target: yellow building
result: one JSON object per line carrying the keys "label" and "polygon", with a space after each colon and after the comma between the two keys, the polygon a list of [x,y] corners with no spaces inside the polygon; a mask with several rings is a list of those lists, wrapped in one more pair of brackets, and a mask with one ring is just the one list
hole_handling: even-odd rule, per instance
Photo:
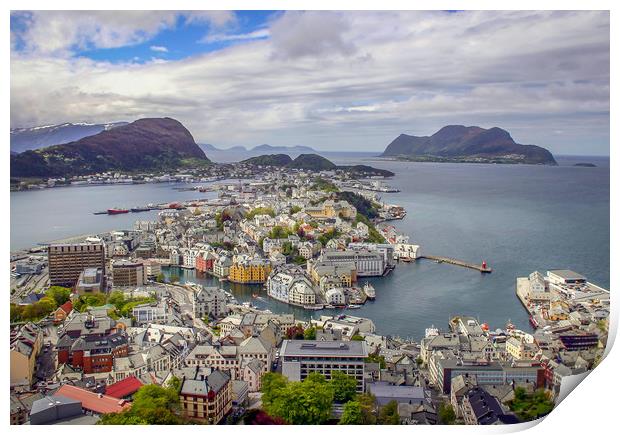
{"label": "yellow building", "polygon": [[244,258],[242,259],[236,259],[230,267],[229,278],[229,282],[250,284],[255,283],[265,283],[271,271],[272,266],[268,259],[248,259]]}
{"label": "yellow building", "polygon": [[11,387],[31,387],[35,371],[36,359],[41,350],[43,339],[43,335],[40,329],[32,323],[28,323],[15,330],[11,331],[10,350],[10,371]]}

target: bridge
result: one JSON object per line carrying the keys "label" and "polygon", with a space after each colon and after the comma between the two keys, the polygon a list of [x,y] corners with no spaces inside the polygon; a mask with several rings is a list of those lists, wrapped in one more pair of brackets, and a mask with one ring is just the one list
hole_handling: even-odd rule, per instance
{"label": "bridge", "polygon": [[488,267],[484,261],[480,264],[475,264],[452,258],[439,256],[428,255],[424,255],[417,258],[423,259],[427,259],[432,260],[438,263],[445,263],[463,267],[471,269],[476,270],[482,273],[492,273],[492,268]]}

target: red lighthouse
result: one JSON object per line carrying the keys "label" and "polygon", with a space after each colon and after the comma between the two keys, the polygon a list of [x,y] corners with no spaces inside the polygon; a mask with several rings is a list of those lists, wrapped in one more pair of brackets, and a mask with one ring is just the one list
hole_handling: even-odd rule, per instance
{"label": "red lighthouse", "polygon": [[487,269],[487,265],[486,261],[483,260],[482,263],[482,269]]}

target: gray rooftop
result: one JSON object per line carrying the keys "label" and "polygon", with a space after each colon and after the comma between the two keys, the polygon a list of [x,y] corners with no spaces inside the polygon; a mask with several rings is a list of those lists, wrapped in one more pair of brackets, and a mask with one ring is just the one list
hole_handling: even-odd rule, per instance
{"label": "gray rooftop", "polygon": [[285,340],[282,345],[282,350],[281,352],[284,357],[289,356],[336,356],[367,357],[368,354],[365,341],[327,341],[305,340]]}
{"label": "gray rooftop", "polygon": [[585,279],[587,278],[580,274],[570,270],[560,269],[562,270],[549,270],[549,272],[554,274],[564,279],[569,280],[587,280]]}

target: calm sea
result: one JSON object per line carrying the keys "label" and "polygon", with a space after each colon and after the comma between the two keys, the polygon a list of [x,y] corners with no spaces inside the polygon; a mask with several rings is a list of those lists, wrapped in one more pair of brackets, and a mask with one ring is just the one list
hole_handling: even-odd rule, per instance
{"label": "calm sea", "polygon": [[[597,157],[557,157],[560,167],[534,166],[396,162],[349,155],[331,159],[340,164],[363,163],[394,171],[396,175],[388,184],[401,189],[400,193],[382,195],[385,202],[402,204],[408,211],[406,219],[393,223],[399,230],[410,235],[412,242],[420,244],[424,253],[458,258],[470,262],[487,261],[494,273],[484,275],[472,270],[423,260],[413,264],[400,264],[388,277],[370,279],[377,292],[377,300],[349,313],[373,319],[380,333],[420,339],[428,326],[445,327],[450,316],[458,314],[474,315],[494,328],[503,327],[508,320],[524,330],[529,328],[527,315],[514,294],[516,277],[556,268],[568,268],[583,274],[595,283],[609,289],[610,263],[610,220],[609,159]],[[111,216],[94,216],[91,212],[117,206],[128,207],[150,203],[199,198],[207,194],[175,191],[170,183],[124,186],[73,187],[11,193],[11,249],[27,248],[41,242],[77,235],[131,227],[134,219],[154,219],[156,212]],[[323,312],[306,312],[269,299],[258,286],[232,286],[226,284],[240,301],[251,300],[255,305],[277,312],[294,312],[301,317],[317,316]],[[184,279],[215,285],[220,283],[191,271],[174,270]],[[596,163],[596,168],[573,167],[578,162]]]}

